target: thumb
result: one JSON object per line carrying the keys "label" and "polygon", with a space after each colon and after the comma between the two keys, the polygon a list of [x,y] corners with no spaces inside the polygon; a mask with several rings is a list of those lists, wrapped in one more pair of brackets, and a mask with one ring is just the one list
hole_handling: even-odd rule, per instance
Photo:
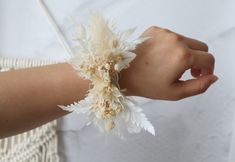
{"label": "thumb", "polygon": [[218,80],[218,77],[214,75],[203,75],[205,76],[198,77],[198,78],[185,81],[181,81],[181,82],[176,84],[176,91],[179,96],[180,99],[183,98],[200,94],[205,92],[210,86],[211,85]]}

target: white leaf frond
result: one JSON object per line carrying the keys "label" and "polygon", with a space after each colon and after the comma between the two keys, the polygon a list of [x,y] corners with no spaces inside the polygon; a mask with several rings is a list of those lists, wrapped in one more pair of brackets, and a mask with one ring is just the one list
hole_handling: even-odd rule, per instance
{"label": "white leaf frond", "polygon": [[69,62],[80,76],[91,81],[91,86],[85,99],[67,106],[58,105],[59,107],[66,111],[86,114],[89,119],[89,123],[93,123],[97,127],[103,132],[114,134],[123,137],[122,135],[123,131],[127,131],[131,133],[138,133],[143,129],[155,135],[155,131],[153,126],[142,111],[142,109],[133,102],[123,95],[118,84],[118,72],[125,68],[128,68],[130,64],[135,58],[136,54],[132,52],[136,47],[136,46],[149,38],[150,37],[140,38],[133,41],[129,40],[128,39],[135,30],[134,28],[119,32],[116,27],[115,23],[105,20],[101,14],[93,13],[87,26],[80,25],[77,33],[75,36],[77,44],[74,50],[74,54]]}

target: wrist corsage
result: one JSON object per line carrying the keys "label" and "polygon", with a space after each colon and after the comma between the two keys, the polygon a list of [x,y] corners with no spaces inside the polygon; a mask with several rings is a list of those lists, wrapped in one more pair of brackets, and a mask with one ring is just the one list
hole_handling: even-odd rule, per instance
{"label": "wrist corsage", "polygon": [[127,39],[134,31],[134,29],[129,29],[122,32],[117,31],[115,24],[105,20],[100,14],[92,14],[89,24],[86,26],[81,25],[78,33],[76,36],[77,45],[75,48],[74,53],[69,62],[77,72],[77,74],[91,81],[91,87],[86,96],[85,99],[66,106],[59,105],[63,110],[70,111],[74,111],[78,113],[83,113],[87,114],[91,123],[98,127],[101,131],[114,134],[121,136],[123,135],[123,131],[127,131],[130,133],[138,133],[143,129],[155,135],[155,130],[153,126],[142,111],[142,108],[138,106],[135,102],[123,95],[118,83],[118,75],[121,70],[129,67],[129,63],[136,57],[136,54],[132,52],[136,47],[136,46],[149,38],[140,38],[131,41]]}

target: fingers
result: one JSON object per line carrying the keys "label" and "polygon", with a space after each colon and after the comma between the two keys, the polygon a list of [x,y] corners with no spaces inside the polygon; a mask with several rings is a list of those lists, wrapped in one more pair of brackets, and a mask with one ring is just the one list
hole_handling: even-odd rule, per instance
{"label": "fingers", "polygon": [[184,36],[174,32],[167,29],[162,28],[157,26],[153,26],[149,28],[151,32],[152,31],[155,31],[153,32],[159,31],[163,31],[167,33],[173,33],[178,36],[180,36],[177,38],[181,38],[177,40],[180,41],[181,41],[189,47],[190,49],[203,51],[208,52],[208,48],[207,44],[198,40],[190,38]]}
{"label": "fingers", "polygon": [[188,81],[182,81],[178,83],[175,84],[176,90],[175,88],[176,96],[176,100],[177,100],[188,97],[200,94],[206,91],[210,86],[211,85],[218,80],[218,77],[214,75],[204,75],[206,76],[202,76],[196,79],[186,80]]}
{"label": "fingers", "polygon": [[200,69],[192,68],[191,69],[191,75],[196,78],[200,76],[201,74],[201,70]]}
{"label": "fingers", "polygon": [[189,52],[191,56],[189,60],[187,61],[191,64],[189,68],[191,69],[191,74],[197,79],[193,79],[185,81],[179,81],[175,83],[176,87],[177,87],[175,91],[176,95],[176,100],[195,95],[200,94],[204,92],[208,89],[210,85],[214,83],[218,78],[217,76],[213,75],[214,67],[214,63],[215,61],[213,56],[207,52],[198,50],[194,50],[190,49]]}
{"label": "fingers", "polygon": [[205,43],[198,40],[186,37],[184,37],[183,42],[190,48],[194,50],[198,50],[208,52],[208,47],[206,43],[205,45]]}
{"label": "fingers", "polygon": [[191,69],[191,73],[193,77],[198,77],[202,75],[212,74],[214,69],[214,58],[211,54],[207,53],[208,51],[208,47],[205,43],[198,40],[186,37],[184,37],[183,41],[190,49],[191,53],[193,53],[194,57],[193,67]]}
{"label": "fingers", "polygon": [[184,36],[174,32],[167,29],[162,28],[157,26],[154,26],[150,27],[150,30],[157,31],[164,31],[169,33],[173,33],[177,35],[182,38],[182,42],[184,43],[190,48],[194,50],[198,50],[208,52],[208,48],[207,44],[198,40],[190,38]]}
{"label": "fingers", "polygon": [[202,51],[195,50],[191,50],[192,58],[193,62],[192,60],[191,71],[192,75],[197,77],[201,75],[199,74],[204,75],[213,74],[214,68],[215,59],[214,58],[212,54]]}

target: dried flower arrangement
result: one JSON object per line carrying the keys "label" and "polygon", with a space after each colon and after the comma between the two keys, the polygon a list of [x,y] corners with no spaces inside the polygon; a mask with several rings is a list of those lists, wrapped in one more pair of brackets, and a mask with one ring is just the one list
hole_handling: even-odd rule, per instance
{"label": "dried flower arrangement", "polygon": [[76,40],[78,43],[74,50],[74,54],[69,62],[78,73],[81,76],[91,81],[91,87],[85,99],[67,106],[58,105],[64,110],[87,114],[91,123],[98,127],[101,131],[122,136],[124,130],[126,130],[130,133],[137,133],[144,129],[154,135],[156,134],[153,126],[142,111],[142,108],[136,105],[135,102],[123,95],[118,83],[118,73],[123,69],[129,67],[129,63],[136,57],[136,54],[132,52],[136,47],[136,46],[149,38],[140,38],[132,41],[128,40],[129,36],[134,32],[134,29],[129,29],[122,32],[117,31],[115,24],[105,20],[101,14],[91,14],[91,19],[88,25],[86,26],[81,25],[76,36]]}

